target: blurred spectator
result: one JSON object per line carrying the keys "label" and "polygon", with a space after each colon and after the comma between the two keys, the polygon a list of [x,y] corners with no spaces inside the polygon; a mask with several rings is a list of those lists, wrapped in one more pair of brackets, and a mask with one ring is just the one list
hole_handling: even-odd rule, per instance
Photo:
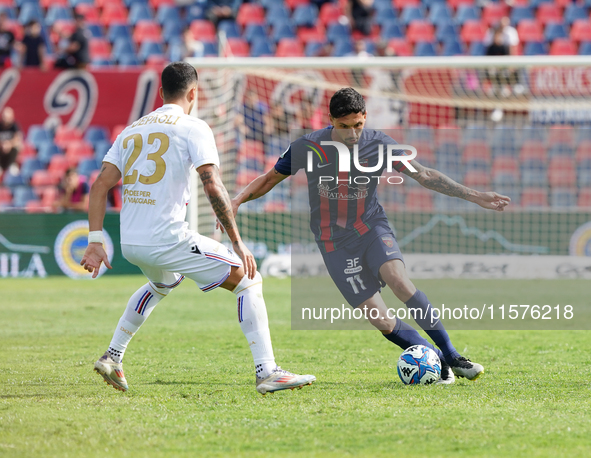
{"label": "blurred spectator", "polygon": [[76,28],[67,41],[66,47],[63,51],[61,56],[56,60],[55,65],[56,68],[77,68],[84,69],[90,61],[89,46],[90,33],[86,27],[84,21],[84,16],[79,14],[75,14],[76,24]]}
{"label": "blurred spectator", "polygon": [[303,93],[299,106],[295,113],[295,123],[299,129],[305,129],[318,130],[322,128],[322,112],[320,108],[315,106],[314,94],[309,93]]}
{"label": "blurred spectator", "polygon": [[84,178],[78,175],[75,167],[71,167],[66,172],[59,187],[60,195],[58,199],[53,204],[54,207],[72,211],[86,212],[88,207],[89,187]]}
{"label": "blurred spectator", "polygon": [[15,40],[14,33],[7,29],[7,24],[8,18],[6,12],[0,12],[0,67],[11,67],[11,61],[10,59]]}
{"label": "blurred spectator", "polygon": [[353,29],[361,32],[366,36],[371,35],[373,7],[374,0],[350,0],[347,4],[347,15],[351,24]]}
{"label": "blurred spectator", "polygon": [[14,164],[19,153],[22,148],[22,133],[18,125],[15,121],[14,110],[9,107],[5,107],[0,116],[0,170],[4,171],[8,169]]}
{"label": "blurred spectator", "polygon": [[265,134],[273,136],[282,136],[289,135],[290,128],[292,127],[293,117],[286,109],[282,103],[278,102],[272,102],[270,109],[265,118]]}
{"label": "blurred spectator", "polygon": [[207,18],[211,21],[217,26],[217,24],[220,20],[229,19],[235,19],[239,8],[243,1],[244,0],[208,0],[206,10],[206,14]]}
{"label": "blurred spectator", "polygon": [[41,34],[42,29],[40,22],[33,20],[26,25],[25,32],[22,42],[18,44],[18,49],[21,55],[21,64],[26,67],[44,67],[44,58],[46,49],[45,42]]}
{"label": "blurred spectator", "polygon": [[192,57],[197,55],[201,55],[203,48],[203,43],[200,41],[195,39],[192,32],[190,28],[186,28],[183,33],[183,58]]}
{"label": "blurred spectator", "polygon": [[516,29],[511,26],[510,19],[509,17],[503,17],[498,25],[489,28],[483,42],[487,49],[495,40],[495,35],[500,28],[502,35],[502,44],[507,46],[508,54],[488,54],[491,55],[516,55],[519,42],[519,37]]}
{"label": "blurred spectator", "polygon": [[350,56],[359,57],[371,57],[374,55],[367,51],[367,46],[365,41],[363,40],[357,40],[354,44],[354,49]]}
{"label": "blurred spectator", "polygon": [[497,56],[510,55],[509,46],[505,42],[502,25],[501,27],[500,25],[495,27],[492,36],[493,36],[492,41],[486,48],[486,56]]}
{"label": "blurred spectator", "polygon": [[261,141],[264,130],[264,123],[265,117],[268,111],[268,106],[260,100],[256,92],[251,90],[249,90],[245,93],[242,111],[236,118],[236,122],[239,130],[243,138],[247,140],[256,140]]}

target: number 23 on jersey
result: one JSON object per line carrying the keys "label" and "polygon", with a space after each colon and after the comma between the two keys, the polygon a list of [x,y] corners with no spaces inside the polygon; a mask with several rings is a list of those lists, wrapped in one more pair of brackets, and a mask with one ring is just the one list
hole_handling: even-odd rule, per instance
{"label": "number 23 on jersey", "polygon": [[[160,140],[160,147],[154,152],[147,155],[145,160],[152,161],[156,164],[155,172],[148,176],[139,174],[139,182],[148,185],[157,183],[163,178],[166,171],[166,163],[162,157],[167,151],[169,147],[169,137],[163,133],[156,132],[149,134],[147,143],[152,146],[156,140]],[[137,133],[126,137],[123,141],[123,149],[127,149],[129,142],[133,140],[133,150],[124,167],[124,175],[123,184],[135,184],[138,180],[138,169],[131,170],[138,159],[141,153],[143,146],[143,140],[141,134]]]}

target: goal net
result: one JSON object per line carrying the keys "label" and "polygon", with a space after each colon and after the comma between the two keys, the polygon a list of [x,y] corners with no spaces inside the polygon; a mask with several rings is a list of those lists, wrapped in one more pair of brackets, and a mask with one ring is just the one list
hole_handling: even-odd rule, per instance
{"label": "goal net", "polygon": [[[329,125],[328,103],[334,91],[350,85],[364,96],[367,104],[367,127],[383,130],[399,142],[417,147],[417,162],[440,170],[462,184],[480,190],[493,190],[511,197],[512,203],[504,213],[486,211],[469,202],[428,191],[406,176],[402,186],[379,186],[378,193],[404,254],[591,255],[591,69],[590,60],[578,56],[509,58],[314,58],[202,59],[189,61],[200,71],[198,116],[212,126],[220,153],[222,177],[232,196],[273,165],[302,129],[319,129]],[[257,258],[312,249],[316,245],[309,229],[306,177],[298,175],[281,183],[263,198],[242,205],[238,218],[241,231]],[[197,197],[198,231],[208,236],[221,237],[214,229],[216,220],[202,192]],[[576,269],[568,275],[584,275]]]}

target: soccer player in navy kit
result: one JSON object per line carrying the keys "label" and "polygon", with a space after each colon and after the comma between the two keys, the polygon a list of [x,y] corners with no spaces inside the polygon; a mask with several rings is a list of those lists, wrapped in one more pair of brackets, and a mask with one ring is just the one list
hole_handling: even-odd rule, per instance
{"label": "soccer player in navy kit", "polygon": [[[352,88],[343,88],[332,96],[329,107],[331,126],[305,135],[293,142],[281,156],[273,169],[257,178],[232,200],[234,214],[242,203],[261,197],[283,180],[303,168],[307,173],[311,215],[311,227],[329,273],[334,282],[352,307],[365,306],[366,310],[377,309],[379,313],[369,314],[368,319],[389,340],[404,349],[416,344],[428,346],[436,351],[442,362],[442,374],[438,383],[449,384],[455,381],[454,375],[474,380],[484,373],[484,367],[461,356],[454,347],[442,323],[438,320],[432,321],[432,308],[425,294],[414,286],[407,275],[401,253],[384,211],[377,199],[377,180],[387,165],[387,160],[380,161],[379,146],[383,145],[384,157],[388,146],[398,144],[392,138],[379,131],[364,128],[367,114],[363,97]],[[394,162],[394,169],[416,180],[424,187],[447,195],[465,199],[487,209],[502,211],[510,201],[508,197],[492,192],[480,192],[459,184],[440,172],[423,166],[413,159],[408,163],[416,172],[405,166],[405,161]],[[381,286],[389,286],[397,297],[410,308],[422,310],[415,319],[437,345],[437,349],[408,324],[397,318],[388,318],[387,308],[380,294]],[[360,168],[353,164],[353,154],[349,154],[351,163],[348,171],[340,171],[348,167],[339,167],[338,145],[322,142],[340,142],[351,150],[357,144]],[[356,257],[361,267],[358,274],[352,276],[344,273],[350,261]],[[405,155],[399,149],[392,154]]]}

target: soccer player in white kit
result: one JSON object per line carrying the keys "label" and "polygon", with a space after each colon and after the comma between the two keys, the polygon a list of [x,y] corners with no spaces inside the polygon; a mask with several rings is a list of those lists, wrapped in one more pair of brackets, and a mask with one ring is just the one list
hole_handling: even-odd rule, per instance
{"label": "soccer player in white kit", "polygon": [[[316,380],[313,375],[297,375],[281,369],[275,362],[268,325],[267,313],[262,291],[262,278],[256,267],[254,257],[242,242],[233,214],[229,197],[219,175],[219,158],[212,131],[204,121],[188,115],[197,99],[197,73],[195,68],[183,62],[176,62],[168,65],[162,72],[160,94],[164,102],[162,107],[143,117],[123,130],[103,160],[101,171],[90,192],[89,217],[89,243],[80,264],[96,278],[102,262],[111,269],[103,244],[102,231],[108,191],[123,178],[123,204],[121,212],[121,246],[124,257],[140,268],[149,281],[132,295],[118,324],[108,350],[94,365],[95,370],[115,389],[127,391],[128,385],[123,372],[122,361],[127,345],[158,303],[186,278],[192,279],[205,293],[219,287],[232,291],[237,296],[238,318],[254,359],[257,391],[262,394],[307,385]],[[232,242],[232,251],[215,241],[188,229],[185,218],[189,192],[190,172],[197,168],[205,192],[216,215]]]}

